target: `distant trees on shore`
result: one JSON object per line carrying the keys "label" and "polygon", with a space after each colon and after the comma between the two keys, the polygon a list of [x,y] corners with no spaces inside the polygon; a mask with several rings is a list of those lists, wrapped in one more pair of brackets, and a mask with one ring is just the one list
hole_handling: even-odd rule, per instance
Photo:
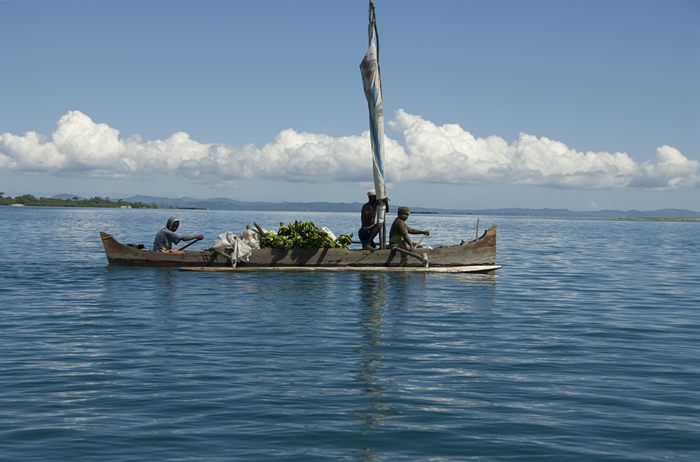
{"label": "distant trees on shore", "polygon": [[30,194],[14,197],[6,196],[0,191],[0,205],[10,206],[14,205],[35,206],[66,207],[87,207],[110,208],[158,208],[157,204],[145,204],[141,202],[126,202],[121,199],[113,201],[107,197],[103,198],[98,196],[87,199],[82,199],[75,197],[69,199],[49,198],[43,197],[37,198]]}

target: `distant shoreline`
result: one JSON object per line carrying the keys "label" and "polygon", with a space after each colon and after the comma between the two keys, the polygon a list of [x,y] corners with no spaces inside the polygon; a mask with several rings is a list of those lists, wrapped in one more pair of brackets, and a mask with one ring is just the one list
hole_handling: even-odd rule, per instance
{"label": "distant shoreline", "polygon": [[[109,198],[95,197],[86,199],[70,194],[62,194],[49,198],[26,195],[13,198],[0,193],[0,205],[66,207],[133,208],[187,210],[219,210],[261,212],[307,212],[334,213],[338,212],[359,213],[362,203],[298,202],[254,202],[238,201],[226,198],[197,199],[189,197],[170,198],[149,196],[136,196],[115,200]],[[511,208],[473,209],[445,209],[411,206],[411,213],[427,217],[445,214],[463,215],[476,217],[480,216],[509,217],[590,219],[625,220],[678,221],[700,221],[700,212],[681,209],[664,209],[643,211],[635,210],[624,211],[620,210],[576,211],[546,208],[540,209]]]}
{"label": "distant shoreline", "polygon": [[675,218],[653,217],[613,217],[605,219],[612,220],[635,220],[640,221],[638,220],[661,221],[700,221],[700,218]]}

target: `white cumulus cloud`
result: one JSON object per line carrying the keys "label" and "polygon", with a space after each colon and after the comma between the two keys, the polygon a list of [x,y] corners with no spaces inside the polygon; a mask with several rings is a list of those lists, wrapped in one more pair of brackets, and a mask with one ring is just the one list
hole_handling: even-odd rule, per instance
{"label": "white cumulus cloud", "polygon": [[[683,166],[685,170],[671,167],[661,171],[661,163],[645,163],[642,167],[624,153],[592,152],[582,153],[568,147],[563,143],[522,133],[516,141],[509,143],[499,137],[477,138],[457,125],[449,124],[438,126],[417,116],[399,110],[395,119],[389,122],[392,127],[403,135],[408,156],[406,161],[395,166],[401,181],[426,182],[522,184],[582,189],[614,189],[632,186],[653,186],[649,183],[640,181],[643,176],[654,177],[657,181],[652,185],[657,188],[686,186],[698,183],[698,162],[686,159],[676,150],[677,156],[668,161],[675,167]],[[682,180],[676,177],[682,170],[685,175]]]}
{"label": "white cumulus cloud", "polygon": [[[366,182],[372,176],[369,135],[334,137],[288,129],[281,132],[270,142],[262,147],[199,143],[181,131],[164,140],[142,141],[139,135],[121,139],[118,130],[94,121],[80,111],[71,111],[59,119],[55,132],[49,137],[31,131],[22,135],[0,134],[0,172],[43,172],[65,177],[135,179],[146,179],[169,175],[196,183],[225,187],[242,180],[257,179],[298,182]],[[524,184],[577,189],[619,189],[628,187],[662,189],[700,186],[699,163],[685,157],[675,148],[664,146],[658,148],[654,159],[640,164],[624,153],[579,152],[557,141],[521,133],[518,139],[510,143],[499,137],[476,138],[457,124],[438,125],[400,110],[389,124],[403,138],[401,142],[387,138],[385,165],[389,182],[452,183],[457,184],[478,183]]]}

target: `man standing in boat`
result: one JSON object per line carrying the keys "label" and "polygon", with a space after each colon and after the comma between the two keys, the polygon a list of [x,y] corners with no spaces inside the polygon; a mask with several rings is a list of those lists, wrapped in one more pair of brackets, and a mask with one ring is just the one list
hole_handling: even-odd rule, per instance
{"label": "man standing in boat", "polygon": [[410,211],[407,206],[402,206],[398,208],[398,215],[392,225],[390,232],[390,244],[394,246],[400,246],[408,250],[414,250],[414,245],[407,234],[422,234],[426,236],[429,236],[429,231],[423,231],[414,229],[405,224],[405,221],[409,218]]}
{"label": "man standing in boat", "polygon": [[202,240],[204,235],[190,236],[182,236],[176,233],[179,226],[179,220],[175,217],[170,217],[167,222],[165,227],[158,232],[155,238],[153,246],[153,251],[168,251],[172,249],[172,245],[177,244],[181,241]]}
{"label": "man standing in boat", "polygon": [[373,250],[377,247],[373,240],[382,228],[382,223],[376,223],[377,207],[383,202],[386,206],[386,212],[389,212],[388,198],[383,198],[381,201],[377,200],[376,193],[374,189],[367,192],[368,198],[368,202],[363,205],[361,211],[361,220],[362,226],[358,232],[358,236],[361,242],[363,250]]}

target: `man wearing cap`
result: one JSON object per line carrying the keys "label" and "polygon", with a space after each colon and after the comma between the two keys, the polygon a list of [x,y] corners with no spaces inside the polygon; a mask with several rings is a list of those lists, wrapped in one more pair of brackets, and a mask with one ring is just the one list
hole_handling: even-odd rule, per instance
{"label": "man wearing cap", "polygon": [[361,242],[363,250],[373,250],[377,247],[373,241],[376,235],[378,234],[382,227],[382,223],[375,223],[377,213],[377,209],[380,203],[386,204],[386,212],[389,212],[388,199],[384,197],[381,201],[377,200],[376,193],[374,189],[367,192],[368,198],[368,202],[362,206],[361,215],[361,220],[362,226],[358,232],[358,236]]}
{"label": "man wearing cap", "polygon": [[410,212],[409,208],[405,206],[398,207],[398,215],[392,225],[390,232],[390,243],[395,246],[400,246],[409,250],[413,250],[414,246],[409,237],[408,234],[422,234],[426,236],[429,236],[429,231],[423,231],[414,229],[409,227],[405,223],[409,216]]}
{"label": "man wearing cap", "polygon": [[179,226],[179,220],[175,217],[170,217],[167,222],[165,227],[158,232],[155,238],[153,248],[154,251],[167,251],[171,250],[173,244],[177,244],[181,241],[202,240],[204,235],[192,236],[182,236],[176,233]]}

